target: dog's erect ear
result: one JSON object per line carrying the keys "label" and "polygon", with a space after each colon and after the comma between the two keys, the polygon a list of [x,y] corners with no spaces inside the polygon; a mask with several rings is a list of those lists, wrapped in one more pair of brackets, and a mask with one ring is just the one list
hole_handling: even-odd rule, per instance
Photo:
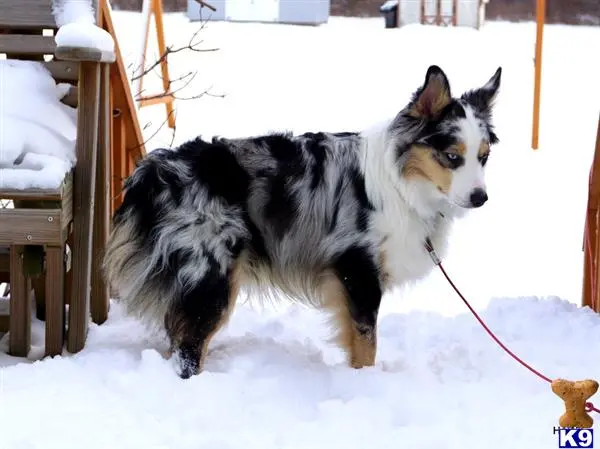
{"label": "dog's erect ear", "polygon": [[445,74],[440,67],[433,65],[428,68],[423,86],[418,89],[414,94],[409,110],[409,115],[415,118],[429,120],[437,118],[439,114],[452,100],[449,82]]}
{"label": "dog's erect ear", "polygon": [[497,95],[500,85],[502,68],[500,66],[494,74],[483,87],[467,92],[460,97],[465,100],[476,108],[483,112],[489,112]]}

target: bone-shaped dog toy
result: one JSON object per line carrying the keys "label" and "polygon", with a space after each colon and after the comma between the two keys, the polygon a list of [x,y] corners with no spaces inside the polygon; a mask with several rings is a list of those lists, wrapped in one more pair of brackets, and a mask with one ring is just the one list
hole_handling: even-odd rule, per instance
{"label": "bone-shaped dog toy", "polygon": [[551,384],[552,391],[562,399],[565,403],[565,413],[559,418],[559,424],[561,427],[576,428],[591,428],[593,424],[593,418],[586,412],[586,402],[591,396],[595,394],[599,387],[598,382],[594,380],[570,381],[563,379],[556,379]]}

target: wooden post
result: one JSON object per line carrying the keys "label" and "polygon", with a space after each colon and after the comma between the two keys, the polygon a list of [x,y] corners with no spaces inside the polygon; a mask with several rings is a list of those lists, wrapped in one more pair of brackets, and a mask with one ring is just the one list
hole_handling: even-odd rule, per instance
{"label": "wooden post", "polygon": [[151,18],[151,2],[154,0],[143,0],[142,7],[142,16],[144,33],[139,56],[138,72],[134,74],[140,77],[134,81],[134,88],[137,93],[138,97],[142,94],[143,78],[141,75],[144,71],[146,63],[146,58]]}
{"label": "wooden post", "polygon": [[[175,118],[173,105],[174,97],[170,90],[171,84],[168,68],[168,62],[166,57],[160,60],[160,65],[163,88],[163,92],[152,95],[142,95],[142,78],[138,80],[137,100],[140,108],[160,103],[164,103],[166,107],[168,127],[175,129]],[[164,34],[163,11],[162,0],[144,0],[143,11],[145,14],[144,20],[145,31],[143,47],[141,58],[142,62],[138,72],[138,76],[144,73],[149,30],[150,16],[154,16],[159,58],[166,54],[166,44]]]}
{"label": "wooden post", "polygon": [[457,26],[457,22],[458,6],[458,0],[453,0],[452,3],[452,24],[453,26]]}
{"label": "wooden post", "polygon": [[104,278],[102,268],[102,258],[105,252],[109,234],[110,192],[110,170],[111,140],[110,133],[112,118],[112,112],[110,106],[110,65],[104,64],[101,69],[100,78],[100,91],[98,143],[96,166],[96,187],[95,193],[92,249],[91,308],[92,321],[97,324],[101,324],[107,320],[109,309],[109,290]]}
{"label": "wooden post", "polygon": [[595,151],[590,172],[588,194],[588,201],[584,234],[584,268],[583,285],[582,306],[587,306],[598,312],[600,312],[599,266],[598,256],[600,252],[598,230],[599,228],[600,186],[600,117],[599,115]]}
{"label": "wooden post", "polygon": [[545,19],[545,0],[537,0],[536,7],[536,20],[537,24],[536,29],[535,65],[534,97],[533,108],[532,148],[536,151],[538,149],[539,141],[539,130],[540,108],[541,78],[542,58],[543,30]]}
{"label": "wooden post", "polygon": [[16,357],[27,357],[31,346],[31,303],[29,294],[30,290],[30,280],[24,276],[23,263],[23,246],[10,245],[10,312],[11,318],[9,321],[9,353]]}
{"label": "wooden post", "polygon": [[124,179],[129,175],[126,162],[130,158],[137,161],[146,155],[145,144],[139,124],[135,102],[133,97],[124,62],[120,50],[111,15],[111,8],[108,0],[100,0],[101,18],[100,24],[104,30],[110,33],[115,41],[115,47],[116,61],[110,66],[110,75],[111,107],[113,111],[113,120],[111,126],[111,154],[110,158],[111,176],[111,191],[112,205],[110,213],[114,214],[117,207],[121,204],[122,198],[121,192]]}
{"label": "wooden post", "polygon": [[65,321],[65,304],[64,300],[65,268],[65,245],[47,246],[46,251],[46,269],[45,282],[46,298],[45,343],[45,356],[51,356],[60,355],[63,349],[65,329],[64,325]]}
{"label": "wooden post", "polygon": [[112,212],[113,214],[123,201],[123,194],[122,190],[124,181],[128,175],[126,163],[127,158],[126,137],[126,125],[124,116],[120,109],[113,109],[113,124],[112,147],[112,171],[111,180],[113,193],[111,198],[112,202]]}
{"label": "wooden post", "polygon": [[[167,114],[168,126],[173,129],[175,126],[175,118],[173,104],[173,97],[170,93],[171,83],[169,75],[167,57],[160,63],[164,93],[170,95],[166,98],[165,103]],[[161,55],[166,53],[166,44],[164,34],[163,9],[162,0],[154,0],[154,11],[159,53]]]}
{"label": "wooden post", "polygon": [[92,267],[92,243],[94,216],[94,205],[96,182],[96,164],[98,145],[99,100],[100,92],[100,65],[96,63],[82,62],[79,68],[79,88],[81,92],[77,112],[77,130],[79,134],[76,148],[77,168],[74,172],[73,220],[72,287],[69,309],[69,329],[67,337],[67,350],[71,353],[76,353],[83,349],[87,336],[90,307]]}

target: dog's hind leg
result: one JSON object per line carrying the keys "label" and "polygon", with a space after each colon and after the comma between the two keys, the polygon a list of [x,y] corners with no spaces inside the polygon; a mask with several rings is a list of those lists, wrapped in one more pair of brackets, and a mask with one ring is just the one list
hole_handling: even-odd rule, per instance
{"label": "dog's hind leg", "polygon": [[198,282],[182,294],[178,301],[174,302],[165,317],[165,327],[171,342],[171,353],[174,358],[177,373],[181,378],[186,379],[201,372],[209,343],[211,339],[220,328],[227,322],[235,304],[236,298],[239,292],[239,272],[235,261],[225,275],[221,273],[216,264],[212,265]]}
{"label": "dog's hind leg", "polygon": [[338,342],[347,353],[349,358],[349,364],[355,368],[374,365],[376,356],[377,337],[376,324],[382,293],[377,269],[370,256],[364,248],[351,248],[342,254],[337,260],[334,266],[334,276],[328,278],[325,282],[323,292],[327,307],[333,312],[338,330]]}

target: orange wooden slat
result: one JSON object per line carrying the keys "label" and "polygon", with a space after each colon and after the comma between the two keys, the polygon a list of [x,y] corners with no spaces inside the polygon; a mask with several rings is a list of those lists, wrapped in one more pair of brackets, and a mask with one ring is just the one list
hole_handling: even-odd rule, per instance
{"label": "orange wooden slat", "polygon": [[546,11],[546,0],[537,0],[536,7],[536,36],[535,59],[534,90],[532,129],[532,148],[537,151],[539,144],[539,133],[540,111],[541,80],[542,60],[543,33]]}
{"label": "orange wooden slat", "polygon": [[588,201],[584,234],[584,262],[583,285],[582,306],[587,306],[600,313],[600,267],[598,262],[600,253],[600,239],[598,235],[600,214],[600,118],[599,116],[594,157],[590,171]]}

